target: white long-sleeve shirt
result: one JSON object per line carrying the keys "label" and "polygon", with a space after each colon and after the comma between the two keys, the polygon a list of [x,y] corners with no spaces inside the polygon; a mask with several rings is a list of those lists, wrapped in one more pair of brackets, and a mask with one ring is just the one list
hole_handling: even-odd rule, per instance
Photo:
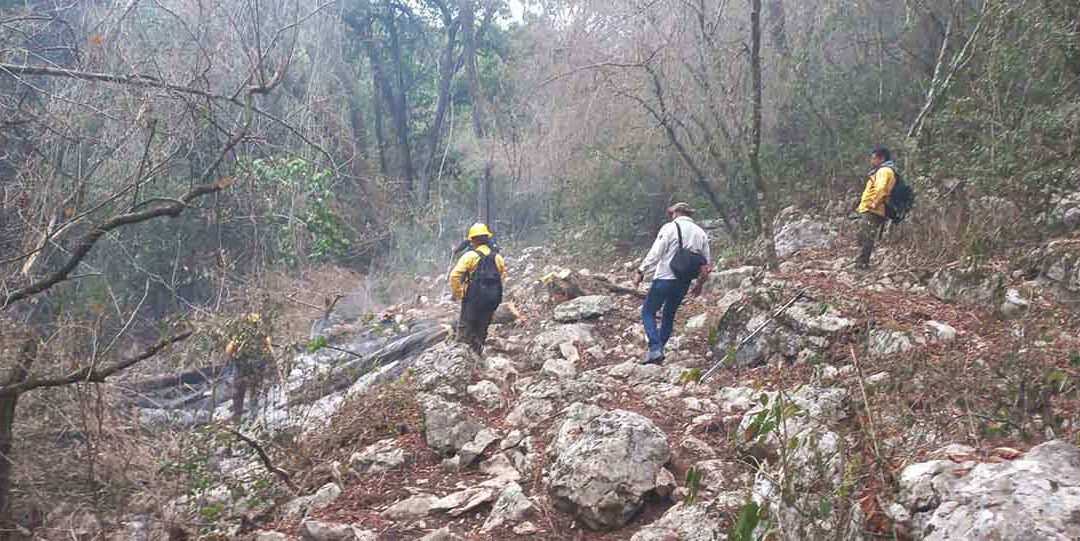
{"label": "white long-sleeve shirt", "polygon": [[644,273],[651,267],[655,266],[654,280],[672,279],[676,278],[670,267],[671,262],[679,245],[679,235],[675,224],[678,223],[678,227],[681,231],[683,246],[704,256],[707,264],[711,264],[711,258],[708,234],[689,217],[681,216],[662,226],[651,248],[639,267],[640,271]]}

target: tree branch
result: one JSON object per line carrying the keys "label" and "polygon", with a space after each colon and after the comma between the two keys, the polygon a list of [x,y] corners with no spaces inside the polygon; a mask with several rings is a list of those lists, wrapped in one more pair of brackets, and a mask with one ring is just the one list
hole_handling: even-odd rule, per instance
{"label": "tree branch", "polygon": [[88,366],[57,378],[32,379],[19,383],[0,387],[0,396],[15,394],[21,394],[34,389],[64,386],[81,382],[103,382],[109,377],[157,354],[169,346],[193,336],[194,330],[189,328],[181,332],[162,339],[137,355],[116,362],[103,368],[98,369]]}
{"label": "tree branch", "polygon": [[66,279],[71,272],[80,264],[101,237],[118,228],[143,222],[163,216],[176,217],[195,200],[204,195],[217,192],[231,186],[235,177],[223,177],[216,182],[208,183],[208,180],[226,156],[246,135],[251,125],[253,117],[253,94],[267,92],[267,87],[252,87],[245,96],[244,124],[223,146],[215,159],[204,171],[200,179],[201,184],[196,185],[178,199],[171,201],[163,201],[151,207],[118,215],[98,224],[79,241],[63,265],[54,272],[39,280],[8,294],[0,307],[0,311],[4,311],[13,303],[30,297],[47,290]]}
{"label": "tree branch", "polygon": [[252,438],[232,428],[227,427],[226,430],[247,444],[256,452],[260,460],[266,469],[277,476],[280,479],[292,490],[294,494],[298,494],[300,491],[286,471],[274,465],[265,450]]}

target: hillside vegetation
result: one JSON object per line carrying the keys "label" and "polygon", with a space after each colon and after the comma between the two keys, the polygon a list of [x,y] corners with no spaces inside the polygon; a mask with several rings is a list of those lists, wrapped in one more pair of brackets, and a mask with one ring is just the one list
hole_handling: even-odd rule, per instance
{"label": "hillside vegetation", "polygon": [[[0,3],[0,538],[312,538],[757,539],[1078,537],[1076,422],[1080,361],[1075,305],[1080,280],[1080,6],[1073,0],[938,0],[872,3],[837,0],[445,0],[28,2]],[[628,277],[675,201],[690,201],[709,232],[717,275],[680,313],[674,355],[663,368],[641,366],[640,296]],[[475,220],[491,224],[510,264],[509,297],[482,357],[446,341],[456,309],[443,286],[451,249]],[[918,198],[911,216],[889,228],[869,273],[851,272],[856,222],[847,219],[866,180],[870,150],[887,145]],[[269,352],[253,367],[229,360],[246,343]],[[729,358],[729,352],[798,293],[796,303]],[[250,418],[232,423],[240,389],[248,389]],[[699,375],[726,358],[711,380]]]}

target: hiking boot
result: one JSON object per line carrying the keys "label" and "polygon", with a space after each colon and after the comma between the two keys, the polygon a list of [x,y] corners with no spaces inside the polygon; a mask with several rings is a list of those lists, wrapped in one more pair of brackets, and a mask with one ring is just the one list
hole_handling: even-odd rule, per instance
{"label": "hiking boot", "polygon": [[663,364],[664,359],[664,355],[663,350],[657,349],[655,350],[650,350],[646,355],[644,359],[642,364]]}

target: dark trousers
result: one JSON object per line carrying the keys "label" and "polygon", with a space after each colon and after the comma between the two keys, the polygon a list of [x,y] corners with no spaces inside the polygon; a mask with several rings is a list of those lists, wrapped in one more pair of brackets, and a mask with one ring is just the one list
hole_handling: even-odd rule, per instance
{"label": "dark trousers", "polygon": [[[681,304],[689,289],[689,283],[673,279],[666,279],[662,280],[654,280],[642,306],[642,318],[650,351],[662,350],[673,333],[676,311]],[[658,330],[656,318],[656,313],[662,309],[662,320]]]}
{"label": "dark trousers", "polygon": [[458,340],[470,346],[476,354],[481,354],[496,307],[489,309],[473,305],[467,302],[463,302],[457,330]]}
{"label": "dark trousers", "polygon": [[858,266],[865,267],[869,266],[870,258],[875,246],[875,242],[879,239],[887,220],[881,216],[871,212],[866,212],[862,214],[859,225],[858,238],[860,253],[856,262]]}
{"label": "dark trousers", "polygon": [[256,370],[257,360],[242,358],[237,360],[234,366],[236,372],[232,405],[232,420],[234,424],[238,424],[242,421],[245,408],[245,395],[250,399],[249,410],[255,413],[258,408],[258,396],[261,385],[261,375]]}

